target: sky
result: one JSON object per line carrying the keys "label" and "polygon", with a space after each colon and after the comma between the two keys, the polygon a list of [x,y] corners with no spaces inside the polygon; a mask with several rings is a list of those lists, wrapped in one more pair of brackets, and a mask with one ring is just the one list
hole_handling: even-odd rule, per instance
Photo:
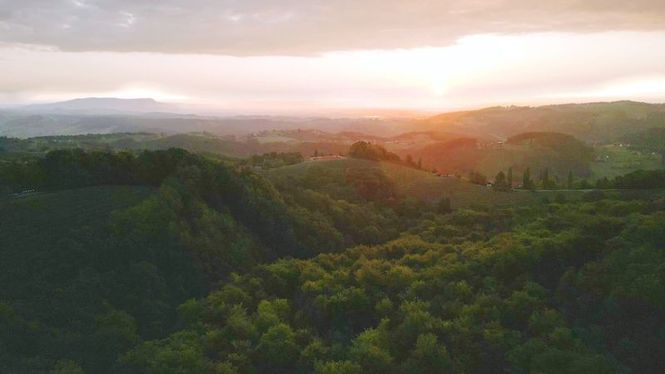
{"label": "sky", "polygon": [[627,99],[665,103],[665,0],[542,0],[538,2],[517,0],[159,0],[0,0],[0,104],[8,105],[65,100],[80,97],[148,97],[193,108],[234,113],[307,113],[355,108],[438,111],[498,105],[534,105],[569,102],[610,101]]}

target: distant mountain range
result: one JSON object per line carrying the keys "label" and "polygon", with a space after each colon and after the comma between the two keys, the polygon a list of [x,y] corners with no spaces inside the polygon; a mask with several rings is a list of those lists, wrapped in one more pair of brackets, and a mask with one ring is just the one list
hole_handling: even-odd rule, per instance
{"label": "distant mountain range", "polygon": [[104,134],[122,132],[147,132],[173,134],[195,132],[207,132],[217,135],[243,135],[268,130],[317,129],[333,132],[352,130],[367,133],[396,134],[400,132],[405,120],[366,118],[285,117],[281,116],[229,116],[225,117],[189,114],[180,106],[159,102],[151,98],[135,99],[105,98],[82,98],[61,102],[29,105],[16,108],[0,110],[0,136],[23,138],[42,136],[92,134]]}
{"label": "distant mountain range", "polygon": [[65,101],[52,103],[28,105],[19,109],[23,111],[46,113],[68,113],[91,114],[144,113],[164,113],[169,112],[174,113],[179,111],[179,108],[175,105],[158,102],[151,98],[122,99],[120,98],[103,98],[92,97],[88,98],[81,98]]}
{"label": "distant mountain range", "polygon": [[21,138],[54,135],[103,134],[118,132],[149,132],[171,134],[195,132],[207,132],[217,135],[244,135],[270,130],[318,129],[329,133],[354,132],[361,134],[368,140],[373,136],[388,137],[411,132],[412,141],[417,143],[422,133],[446,135],[439,142],[448,139],[450,134],[492,141],[504,141],[512,136],[526,132],[555,132],[572,135],[586,142],[595,143],[620,142],[628,136],[644,132],[652,128],[665,128],[665,104],[652,104],[628,101],[600,103],[554,105],[534,107],[513,106],[444,113],[424,119],[399,117],[393,118],[337,117],[233,116],[229,117],[205,116],[186,114],[176,105],[158,102],[153,99],[84,98],[48,104],[31,105],[14,109],[0,110],[0,136],[17,137]]}

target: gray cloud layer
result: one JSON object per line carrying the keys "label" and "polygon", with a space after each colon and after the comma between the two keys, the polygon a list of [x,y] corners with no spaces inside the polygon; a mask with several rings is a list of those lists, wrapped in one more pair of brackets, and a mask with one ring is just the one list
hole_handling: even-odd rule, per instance
{"label": "gray cloud layer", "polygon": [[443,0],[216,0],[0,0],[0,42],[45,45],[68,51],[135,51],[177,53],[204,53],[238,55],[294,55],[311,54],[334,50],[400,48],[428,46],[444,46],[465,35],[481,33],[513,33],[551,31],[585,32],[619,30],[665,30],[665,1],[661,0]]}

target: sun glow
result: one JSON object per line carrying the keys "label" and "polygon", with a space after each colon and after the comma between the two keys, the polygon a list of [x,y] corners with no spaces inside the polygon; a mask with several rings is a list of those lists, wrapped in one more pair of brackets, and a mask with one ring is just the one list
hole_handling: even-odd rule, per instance
{"label": "sun glow", "polygon": [[527,44],[524,38],[489,35],[477,35],[460,39],[455,45],[443,48],[428,47],[411,49],[341,52],[324,55],[324,60],[336,67],[347,65],[349,71],[354,71],[370,84],[396,87],[408,87],[420,91],[421,95],[438,97],[443,96],[459,87],[489,78],[496,78],[496,71],[519,61],[526,54]]}
{"label": "sun glow", "polygon": [[447,87],[446,82],[444,78],[439,78],[433,80],[431,88],[435,95],[440,96],[441,96],[445,95],[447,91]]}
{"label": "sun glow", "polygon": [[[483,34],[464,37],[450,46],[401,49],[351,50],[300,56],[245,56],[96,52],[78,53],[0,45],[0,60],[4,73],[0,77],[0,104],[59,101],[82,97],[152,98],[166,102],[180,102],[233,112],[309,111],[313,108],[387,108],[441,110],[493,105],[534,104],[584,99],[591,100],[631,96],[657,101],[664,97],[663,83],[665,49],[660,48],[665,32],[638,33],[591,33],[580,36],[567,33],[547,33],[512,35]],[[44,59],[49,61],[49,69],[42,69]]]}

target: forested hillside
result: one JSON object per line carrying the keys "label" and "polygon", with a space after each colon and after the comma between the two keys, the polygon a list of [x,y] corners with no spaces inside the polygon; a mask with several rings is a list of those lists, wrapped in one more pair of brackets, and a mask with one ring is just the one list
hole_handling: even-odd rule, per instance
{"label": "forested hillside", "polygon": [[665,127],[665,104],[653,104],[631,101],[618,101],[577,104],[568,104],[527,107],[520,106],[494,107],[471,111],[444,113],[419,122],[420,129],[451,131],[476,136],[480,134],[502,139],[525,132],[542,131],[565,133],[586,141],[605,143],[619,141],[623,136],[655,127]]}
{"label": "forested hillside", "polygon": [[166,339],[144,343],[122,358],[123,362],[157,373],[170,369],[209,372],[313,372],[324,373],[503,372],[579,373],[658,372],[662,348],[665,312],[663,301],[662,246],[665,241],[663,200],[654,203],[607,201],[564,204],[483,212],[460,211],[447,216],[430,215],[402,238],[382,245],[356,247],[339,254],[322,254],[311,260],[285,260],[255,268],[252,272],[237,277],[201,301],[191,301],[180,307],[180,315],[187,327]]}
{"label": "forested hillside", "polygon": [[[3,296],[3,371],[26,372],[46,370],[62,358],[75,361],[88,372],[117,371],[116,356],[142,339],[159,337],[176,326],[174,318],[177,305],[191,297],[201,296],[234,271],[249,270],[254,264],[288,256],[307,257],[320,253],[340,250],[344,246],[377,240],[363,237],[344,238],[330,216],[287,202],[267,181],[243,169],[209,160],[178,150],[147,152],[139,154],[71,151],[51,152],[41,159],[4,163],[0,169],[0,181],[11,190],[37,189],[38,193],[6,197],[2,207],[2,272],[6,287]],[[125,185],[141,186],[126,191],[155,191],[130,207],[105,203],[109,189],[78,189],[84,186]],[[345,209],[359,209],[347,203]]]}
{"label": "forested hillside", "polygon": [[[305,161],[293,154],[269,154],[245,160],[218,160],[180,150],[116,152],[69,149],[49,152],[42,156],[5,154],[1,163],[0,272],[4,287],[0,294],[0,372],[112,373],[175,372],[229,373],[480,372],[658,372],[664,339],[665,303],[663,274],[665,239],[665,174],[659,171],[638,172],[606,181],[613,191],[499,191],[451,177],[440,177],[394,158]],[[371,156],[376,148],[363,146]]]}
{"label": "forested hillside", "polygon": [[661,153],[662,155],[665,151],[665,127],[660,128],[655,126],[654,128],[650,128],[643,131],[629,134],[625,136],[622,140],[633,149]]}
{"label": "forested hillside", "polygon": [[0,374],[665,374],[665,1],[501,0],[0,0]]}

